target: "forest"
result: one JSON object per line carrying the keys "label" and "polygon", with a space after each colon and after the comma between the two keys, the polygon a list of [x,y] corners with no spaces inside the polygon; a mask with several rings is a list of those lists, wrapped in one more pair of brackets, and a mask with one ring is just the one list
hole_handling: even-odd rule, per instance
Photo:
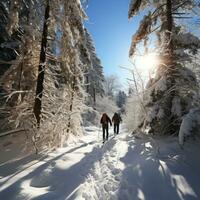
{"label": "forest", "polygon": [[[104,1],[97,3],[97,0],[0,0],[0,159],[0,199],[12,200],[27,199],[43,199],[112,200],[189,200],[200,199],[200,182],[197,178],[200,174],[200,160],[197,155],[200,150],[200,16],[200,0],[117,0]],[[122,78],[117,73],[125,76],[122,72],[108,73],[109,69],[115,66],[104,66],[105,61],[99,43],[99,38],[104,39],[95,22],[90,23],[90,5],[95,8],[94,12],[103,9],[108,9],[109,16],[114,20],[112,6],[119,9],[123,1],[124,9],[120,9],[125,15],[130,27],[137,22],[132,29],[132,38],[122,38],[129,41],[127,59],[130,65],[111,69],[115,71],[128,71],[129,77],[123,77],[126,81],[125,85],[121,82]],[[115,60],[114,53],[114,47],[109,59]],[[96,32],[91,28],[90,33],[90,26],[95,26]],[[115,121],[115,115],[120,119]],[[107,130],[107,141],[105,136]]]}

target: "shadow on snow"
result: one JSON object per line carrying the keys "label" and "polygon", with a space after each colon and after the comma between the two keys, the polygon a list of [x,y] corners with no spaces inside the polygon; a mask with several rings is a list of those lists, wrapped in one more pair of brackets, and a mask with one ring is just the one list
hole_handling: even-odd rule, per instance
{"label": "shadow on snow", "polygon": [[180,162],[180,159],[175,156],[183,154],[184,160],[190,160],[190,153],[186,154],[176,145],[179,148],[175,149],[171,148],[167,149],[160,149],[157,153],[155,146],[154,148],[152,142],[148,141],[148,146],[146,141],[136,140],[130,142],[127,153],[120,161],[125,165],[125,169],[122,172],[121,182],[119,187],[118,194],[118,200],[125,200],[132,199],[137,200],[141,199],[150,200],[160,199],[165,200],[191,200],[200,199],[200,189],[199,191],[200,180],[196,177],[200,177],[199,169],[194,170],[191,166],[184,162]]}
{"label": "shadow on snow", "polygon": [[[85,153],[84,157],[78,162],[66,169],[62,169],[55,166],[56,162],[60,159],[66,159],[67,154],[71,153],[86,146],[95,143],[90,141],[90,143],[86,143],[72,149],[66,152],[47,161],[44,160],[45,163],[41,165],[32,171],[28,174],[16,181],[5,189],[1,191],[0,195],[0,199],[25,199],[30,198],[28,194],[23,193],[23,189],[22,184],[29,181],[28,187],[32,188],[47,188],[47,192],[39,196],[30,199],[40,200],[39,199],[45,200],[43,199],[70,199],[74,192],[85,179],[94,165],[94,163],[100,160],[105,152],[110,150],[114,144],[108,148],[103,150],[98,147],[93,147],[92,151],[88,153]],[[23,160],[26,164],[28,157],[21,161],[17,161],[16,169],[23,165]],[[15,176],[15,175],[20,173],[27,169],[26,168],[19,171],[10,177],[7,181]],[[46,175],[46,177],[41,177],[46,173],[44,173],[47,169],[51,170]],[[0,169],[7,166],[6,165],[0,167]],[[41,158],[40,161],[44,161]],[[42,178],[41,181],[40,183],[40,178]],[[46,156],[43,158],[47,158]],[[13,169],[11,172],[15,170]],[[5,184],[6,182],[2,183]]]}

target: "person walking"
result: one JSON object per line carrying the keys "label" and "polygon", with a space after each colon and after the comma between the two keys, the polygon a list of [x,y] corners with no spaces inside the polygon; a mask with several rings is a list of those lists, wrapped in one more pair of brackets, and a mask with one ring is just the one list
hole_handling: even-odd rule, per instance
{"label": "person walking", "polygon": [[100,123],[102,124],[103,136],[103,142],[104,144],[105,140],[108,140],[109,134],[109,122],[111,127],[112,125],[112,124],[111,120],[106,113],[103,113],[102,117],[101,118]]}
{"label": "person walking", "polygon": [[115,113],[114,114],[112,118],[112,122],[114,123],[114,134],[119,134],[119,126],[122,121],[122,120],[119,114]]}

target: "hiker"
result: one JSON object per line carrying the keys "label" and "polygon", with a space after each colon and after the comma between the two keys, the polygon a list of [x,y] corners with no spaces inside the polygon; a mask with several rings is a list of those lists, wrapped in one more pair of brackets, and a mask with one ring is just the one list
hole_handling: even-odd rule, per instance
{"label": "hiker", "polygon": [[[109,126],[109,122],[111,127],[112,125],[112,124],[111,120],[106,113],[103,113],[102,117],[101,118],[100,123],[102,124],[103,136],[103,142],[104,144],[105,140],[108,140],[109,132],[108,133]],[[105,138],[105,134],[106,132],[106,136]]]}
{"label": "hiker", "polygon": [[114,123],[114,134],[119,134],[119,125],[121,121],[122,123],[122,120],[119,114],[115,113],[114,114],[112,118],[112,122]]}

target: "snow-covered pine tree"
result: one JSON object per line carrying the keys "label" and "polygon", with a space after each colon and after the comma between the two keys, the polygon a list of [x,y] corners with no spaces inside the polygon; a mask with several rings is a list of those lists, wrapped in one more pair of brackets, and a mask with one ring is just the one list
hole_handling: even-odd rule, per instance
{"label": "snow-covered pine tree", "polygon": [[[33,95],[37,71],[38,59],[38,44],[39,39],[38,35],[39,31],[39,27],[38,25],[40,14],[40,8],[38,5],[39,1],[13,1],[9,1],[10,7],[5,8],[7,9],[7,20],[3,22],[5,23],[4,32],[2,32],[2,36],[7,36],[1,45],[4,50],[9,49],[12,56],[12,61],[10,58],[7,66],[5,66],[5,71],[1,78],[1,83],[3,88],[5,92],[6,102],[4,101],[5,105],[3,107],[4,112],[8,113],[6,121],[5,119],[5,124],[11,128],[22,126],[23,122],[19,118],[26,115],[27,119],[27,113],[32,116],[31,107],[32,107]],[[7,60],[6,55],[3,59]],[[31,8],[36,7],[36,10]]]}
{"label": "snow-covered pine tree", "polygon": [[50,148],[62,145],[68,138],[71,134],[75,135],[79,135],[82,133],[81,122],[81,114],[84,107],[84,99],[85,94],[84,87],[84,73],[86,69],[86,64],[90,62],[90,58],[87,50],[85,32],[83,25],[83,21],[86,17],[80,2],[77,0],[63,1],[55,0],[50,3],[50,17],[49,21],[50,29],[50,33],[48,37],[55,38],[55,41],[49,41],[47,56],[48,64],[45,71],[44,86],[44,92],[42,102],[41,125],[36,137],[38,138],[37,147],[45,144]]}
{"label": "snow-covered pine tree", "polygon": [[123,110],[122,111],[124,110],[124,106],[126,102],[127,96],[125,92],[121,90],[116,94],[116,103],[119,108]]}
{"label": "snow-covered pine tree", "polygon": [[[11,65],[7,63],[10,61],[15,59],[16,55],[13,49],[7,48],[5,44],[4,46],[5,41],[10,40],[12,39],[9,36],[9,35],[6,30],[6,26],[8,22],[8,17],[9,13],[8,10],[9,5],[9,1],[5,0],[2,0],[0,3],[0,79],[5,72],[10,66]],[[0,127],[1,125],[2,129],[5,129],[5,125],[4,127],[3,124],[6,123],[5,116],[9,115],[8,114],[8,113],[6,114],[2,108],[5,101],[4,97],[5,95],[5,90],[4,92],[2,85],[2,81],[0,84],[0,105],[1,109],[0,116]]]}
{"label": "snow-covered pine tree", "polygon": [[94,43],[91,36],[87,30],[86,28],[85,30],[86,32],[87,46],[91,60],[91,64],[87,72],[86,73],[86,89],[88,94],[92,97],[94,105],[96,102],[96,97],[99,96],[103,96],[104,92],[103,83],[105,78],[104,77],[103,72],[103,68],[101,64],[101,62],[96,53],[96,49],[95,48]]}
{"label": "snow-covered pine tree", "polygon": [[[63,43],[66,39],[65,45],[68,45],[68,50],[66,71],[68,74],[67,81],[69,86],[68,90],[70,99],[69,106],[69,112],[67,132],[71,131],[77,134],[80,134],[81,112],[83,108],[84,92],[84,79],[83,74],[85,70],[87,61],[89,59],[88,50],[87,52],[85,33],[83,25],[83,20],[87,17],[82,9],[79,1],[72,1],[69,3],[64,3],[65,11],[64,9],[65,14],[68,19],[68,24],[71,30],[72,35],[66,30],[67,35],[63,35]],[[66,55],[63,53],[63,59],[66,59]],[[72,44],[69,39],[71,36]]]}
{"label": "snow-covered pine tree", "polygon": [[91,35],[90,34],[87,29],[85,29],[86,43],[90,59],[90,60],[91,61],[86,64],[86,69],[85,74],[84,76],[85,80],[86,100],[86,107],[83,114],[82,113],[83,121],[84,125],[97,125],[99,122],[100,114],[101,112],[105,112],[100,104],[103,102],[105,103],[104,92],[104,80],[105,80],[103,72],[103,68],[100,60],[97,55],[95,47],[94,42]]}
{"label": "snow-covered pine tree", "polygon": [[9,11],[9,4],[10,2],[6,0],[2,0],[0,3],[0,61],[1,59],[0,66],[0,76],[2,76],[7,69],[8,69],[10,65],[7,62],[14,59],[16,56],[16,55],[13,49],[9,48],[9,46],[4,43],[8,41],[15,43],[14,42],[14,36],[12,39],[9,35],[6,29],[7,23],[8,25]]}
{"label": "snow-covered pine tree", "polygon": [[158,38],[158,48],[160,49],[159,56],[161,61],[154,78],[149,82],[144,95],[144,106],[146,111],[143,115],[139,124],[139,127],[155,134],[171,134],[177,132],[179,129],[183,115],[189,111],[192,106],[196,91],[196,76],[184,65],[190,58],[190,54],[196,54],[197,50],[200,46],[200,39],[190,33],[185,32],[180,23],[175,19],[182,17],[186,9],[188,12],[195,6],[196,6],[194,1],[173,1],[169,0],[163,1],[150,1],[132,0],[130,4],[129,15],[129,19],[145,8],[149,11],[148,15],[144,16],[143,20],[141,21],[139,29],[133,37],[129,55],[133,58],[136,51],[137,44],[144,40],[146,46],[150,34],[156,30]]}
{"label": "snow-covered pine tree", "polygon": [[88,49],[91,60],[91,64],[86,72],[86,90],[88,94],[92,97],[94,105],[96,102],[97,95],[98,96],[103,96],[104,92],[103,84],[104,80],[103,69],[101,62],[96,53],[96,49],[95,48],[94,43],[91,36],[87,30],[88,29],[85,29],[87,42],[87,49]]}

